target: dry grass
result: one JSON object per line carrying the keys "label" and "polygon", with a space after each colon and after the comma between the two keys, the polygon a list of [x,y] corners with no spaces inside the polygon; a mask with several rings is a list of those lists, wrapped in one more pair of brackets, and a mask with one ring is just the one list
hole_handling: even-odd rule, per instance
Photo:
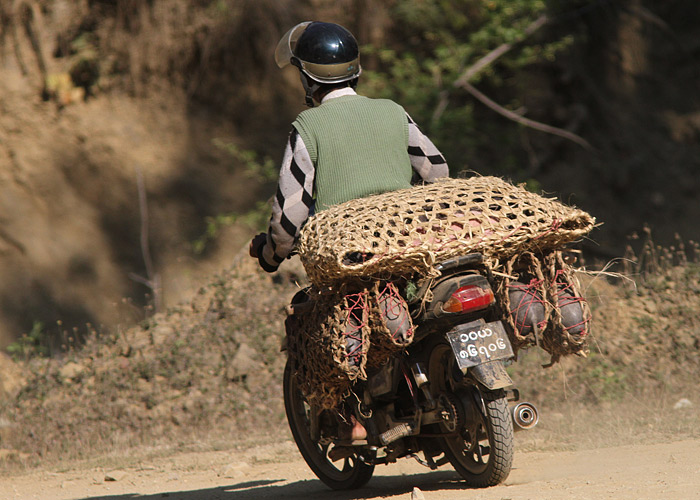
{"label": "dry grass", "polygon": [[154,317],[142,325],[118,334],[91,339],[82,350],[71,352],[62,360],[32,359],[25,367],[30,381],[14,400],[5,402],[0,412],[5,425],[0,431],[1,448],[16,450],[13,459],[0,465],[27,467],[59,461],[81,460],[92,456],[118,453],[143,446],[158,450],[187,449],[194,445],[212,449],[235,445],[260,429],[260,422],[265,422],[265,429],[287,435],[281,396],[281,375],[285,359],[279,348],[283,332],[283,308],[296,289],[295,282],[303,280],[294,266],[274,277],[256,269],[252,260],[218,276],[216,281],[202,288],[192,302]]}

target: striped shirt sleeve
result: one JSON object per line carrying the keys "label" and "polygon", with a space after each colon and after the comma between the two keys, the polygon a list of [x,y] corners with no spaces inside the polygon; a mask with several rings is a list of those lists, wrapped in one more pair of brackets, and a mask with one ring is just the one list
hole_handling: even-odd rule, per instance
{"label": "striped shirt sleeve", "polygon": [[446,161],[444,157],[432,142],[419,128],[407,113],[409,131],[408,138],[408,151],[411,164],[414,170],[424,182],[433,182],[439,178],[445,177],[449,177],[449,169]]}
{"label": "striped shirt sleeve", "polygon": [[315,169],[307,149],[297,131],[293,128],[286,146],[280,172],[277,190],[272,205],[272,214],[265,244],[259,253],[259,261],[262,268],[269,272],[274,272],[290,253],[303,225],[310,215],[314,203],[313,192]]}

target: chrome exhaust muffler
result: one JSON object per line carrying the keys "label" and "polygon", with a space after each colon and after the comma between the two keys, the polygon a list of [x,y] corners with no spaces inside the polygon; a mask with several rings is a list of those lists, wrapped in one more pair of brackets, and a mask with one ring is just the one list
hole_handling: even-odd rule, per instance
{"label": "chrome exhaust muffler", "polygon": [[536,408],[533,404],[526,402],[521,402],[511,407],[511,414],[515,431],[526,430],[532,429],[537,425],[539,418],[538,412]]}

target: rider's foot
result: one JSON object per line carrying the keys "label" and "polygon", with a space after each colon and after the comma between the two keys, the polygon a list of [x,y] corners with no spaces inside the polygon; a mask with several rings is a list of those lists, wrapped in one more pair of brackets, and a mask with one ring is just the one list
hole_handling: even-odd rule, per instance
{"label": "rider's foot", "polygon": [[352,416],[351,419],[353,425],[351,433],[351,437],[352,441],[363,440],[367,438],[367,434],[366,430],[363,425]]}
{"label": "rider's foot", "polygon": [[344,441],[357,441],[367,439],[367,432],[363,425],[352,415],[349,422],[340,424],[339,429],[339,438]]}

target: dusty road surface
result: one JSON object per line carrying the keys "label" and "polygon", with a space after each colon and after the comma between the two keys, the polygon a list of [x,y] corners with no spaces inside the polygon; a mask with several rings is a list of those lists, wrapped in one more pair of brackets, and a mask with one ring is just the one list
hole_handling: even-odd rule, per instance
{"label": "dusty road surface", "polygon": [[700,499],[700,440],[568,452],[517,452],[513,471],[504,485],[482,490],[464,489],[453,470],[445,468],[433,473],[412,460],[404,459],[393,465],[377,467],[373,478],[365,488],[350,492],[331,492],[312,475],[290,442],[284,442],[281,447],[266,446],[237,453],[225,452],[191,453],[156,459],[120,468],[73,469],[59,472],[42,471],[0,478],[0,499],[30,499],[63,500],[69,499],[142,500],[199,500],[316,499],[410,499],[414,487],[419,488],[426,500],[469,499],[496,500],[601,499],[630,500],[634,499],[675,500]]}

